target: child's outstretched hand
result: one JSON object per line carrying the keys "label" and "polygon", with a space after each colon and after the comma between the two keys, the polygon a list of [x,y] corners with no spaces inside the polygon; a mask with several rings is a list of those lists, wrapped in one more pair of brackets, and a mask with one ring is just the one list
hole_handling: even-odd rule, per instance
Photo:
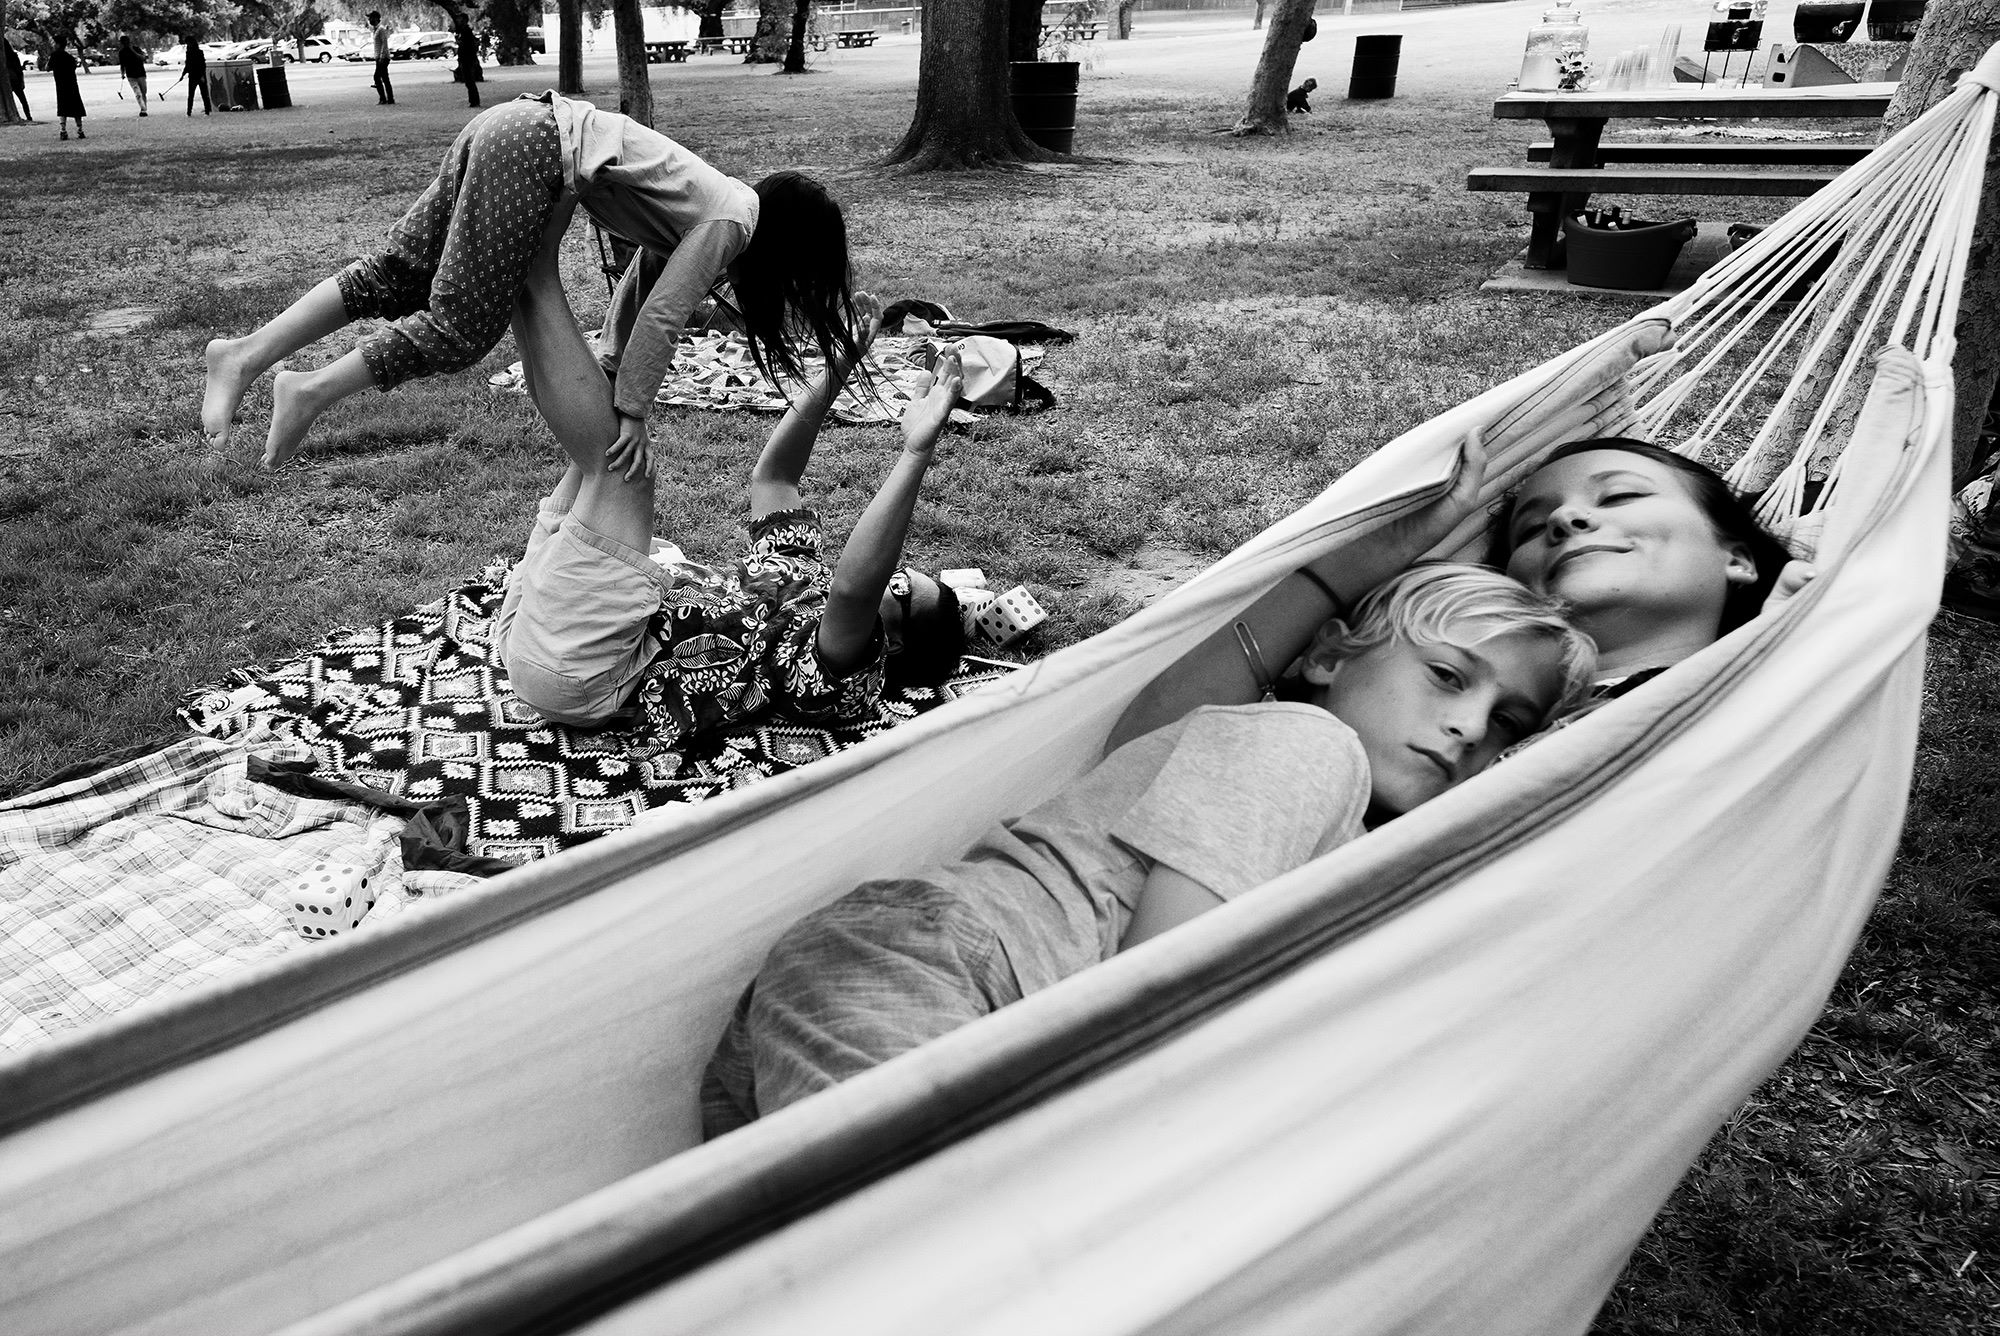
{"label": "child's outstretched hand", "polygon": [[913,400],[905,409],[902,416],[905,453],[929,458],[961,394],[963,383],[961,361],[956,345],[950,345],[939,357],[930,372],[930,381],[922,398]]}
{"label": "child's outstretched hand", "polygon": [[856,346],[865,354],[881,331],[884,307],[874,294],[864,291],[858,291],[853,294],[851,303],[854,319],[854,334]]}

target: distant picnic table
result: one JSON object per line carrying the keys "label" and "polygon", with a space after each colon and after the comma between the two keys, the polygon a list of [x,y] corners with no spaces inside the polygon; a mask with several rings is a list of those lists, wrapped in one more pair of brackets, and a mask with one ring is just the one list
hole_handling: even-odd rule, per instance
{"label": "distant picnic table", "polygon": [[873,45],[878,39],[875,29],[863,29],[859,30],[843,31],[836,34],[839,45],[844,48],[859,48]]}
{"label": "distant picnic table", "polygon": [[1064,41],[1093,41],[1106,29],[1106,24],[1099,22],[1066,22],[1042,26],[1041,33],[1042,40],[1046,40],[1059,34]]}
{"label": "distant picnic table", "polygon": [[645,43],[648,63],[684,63],[688,60],[690,43],[682,40],[654,41]]}

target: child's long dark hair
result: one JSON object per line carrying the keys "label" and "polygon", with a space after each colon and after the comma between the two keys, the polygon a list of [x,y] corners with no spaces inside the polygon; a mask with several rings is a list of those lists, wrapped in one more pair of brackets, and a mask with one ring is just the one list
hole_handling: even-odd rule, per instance
{"label": "child's long dark hair", "polygon": [[862,352],[854,338],[846,228],[841,208],[820,184],[799,172],[785,171],[766,176],[753,187],[760,200],[759,220],[747,247],[731,268],[731,280],[754,359],[766,377],[776,382],[779,373],[797,383],[806,374],[795,345],[810,342],[826,360],[857,368]]}
{"label": "child's long dark hair", "polygon": [[[1553,450],[1542,465],[1584,452],[1610,450],[1636,454],[1661,464],[1679,473],[1692,499],[1722,540],[1742,544],[1748,551],[1756,571],[1755,581],[1729,586],[1717,634],[1724,635],[1757,616],[1791,554],[1784,544],[1758,521],[1750,503],[1733,491],[1725,480],[1708,466],[1658,445],[1630,438],[1612,437],[1569,442]],[[1487,564],[1505,570],[1513,553],[1510,529],[1518,495],[1510,493],[1495,510],[1488,531]]]}

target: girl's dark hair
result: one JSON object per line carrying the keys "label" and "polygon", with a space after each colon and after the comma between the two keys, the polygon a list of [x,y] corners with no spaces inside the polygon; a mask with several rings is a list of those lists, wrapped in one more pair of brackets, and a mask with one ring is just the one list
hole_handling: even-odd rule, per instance
{"label": "girl's dark hair", "polygon": [[935,687],[954,675],[967,643],[958,597],[952,587],[936,581],[937,597],[927,610],[919,611],[913,606],[906,606],[901,649],[886,658],[885,679],[893,687]]}
{"label": "girl's dark hair", "polygon": [[830,364],[837,359],[857,370],[862,353],[854,338],[848,248],[844,218],[840,207],[820,184],[799,172],[782,171],[763,178],[753,187],[760,201],[759,219],[747,247],[731,267],[731,279],[753,356],[764,375],[775,382],[780,372],[793,381],[803,380],[804,370],[794,345],[810,341]]}
{"label": "girl's dark hair", "polygon": [[[1784,565],[1793,558],[1788,548],[1757,519],[1750,503],[1731,489],[1727,482],[1710,467],[1653,443],[1619,436],[1569,442],[1559,446],[1542,462],[1543,466],[1574,455],[1591,451],[1614,450],[1639,455],[1674,470],[1721,540],[1746,546],[1757,574],[1754,581],[1729,586],[1717,635],[1726,634],[1759,614]],[[1488,530],[1487,564],[1506,570],[1514,550],[1510,532],[1519,492],[1507,495],[1494,511]]]}

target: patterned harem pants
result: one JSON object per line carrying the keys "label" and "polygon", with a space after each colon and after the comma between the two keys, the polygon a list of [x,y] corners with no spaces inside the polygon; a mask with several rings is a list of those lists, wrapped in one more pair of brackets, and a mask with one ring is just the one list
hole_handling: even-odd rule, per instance
{"label": "patterned harem pants", "polygon": [[359,348],[372,379],[384,391],[409,379],[471,367],[495,347],[507,329],[513,306],[562,191],[561,145],[553,111],[546,102],[522,99],[495,107],[470,120],[446,153],[437,176],[389,233],[384,251],[355,261],[335,276],[349,318],[384,317],[394,322],[364,339]]}

